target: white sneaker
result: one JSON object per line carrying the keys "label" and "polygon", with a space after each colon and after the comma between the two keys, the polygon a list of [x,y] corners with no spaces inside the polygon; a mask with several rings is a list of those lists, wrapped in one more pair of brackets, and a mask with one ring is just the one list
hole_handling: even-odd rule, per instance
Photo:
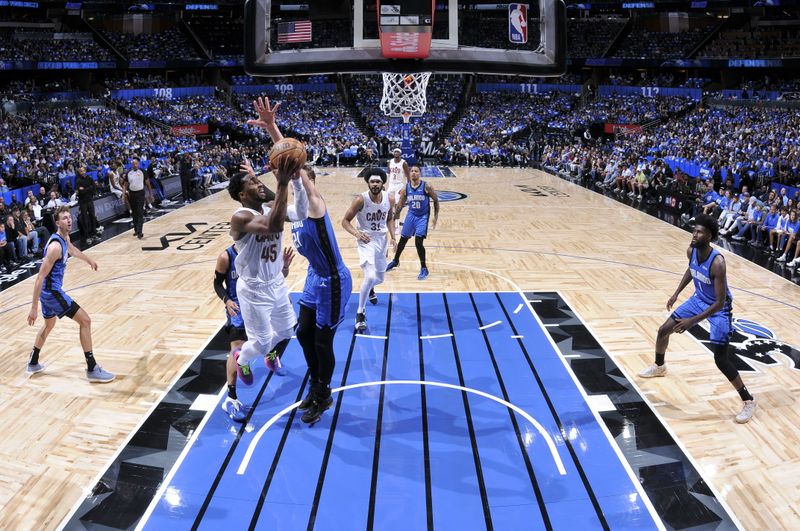
{"label": "white sneaker", "polygon": [[745,401],[743,402],[743,406],[741,412],[735,417],[735,421],[740,424],[747,423],[752,417],[755,411],[756,407],[756,402],[755,397],[753,400]]}
{"label": "white sneaker", "polygon": [[776,262],[785,262],[787,258],[786,254],[782,254],[780,257],[776,258]]}
{"label": "white sneaker", "polygon": [[796,267],[800,262],[797,260],[799,259],[793,259],[792,261],[787,264],[787,266],[792,267]]}
{"label": "white sneaker", "polygon": [[639,376],[643,378],[648,378],[661,377],[666,376],[667,370],[666,365],[662,365],[660,366],[655,363],[640,372]]}
{"label": "white sneaker", "polygon": [[640,194],[637,195],[637,200],[641,200],[642,199],[642,195]]}

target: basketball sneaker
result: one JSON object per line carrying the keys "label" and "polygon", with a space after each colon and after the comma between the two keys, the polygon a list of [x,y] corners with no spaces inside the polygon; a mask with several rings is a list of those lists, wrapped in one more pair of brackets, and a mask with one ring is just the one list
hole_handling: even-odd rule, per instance
{"label": "basketball sneaker", "polygon": [[286,374],[286,370],[283,367],[280,358],[277,354],[276,350],[273,350],[265,356],[265,364],[268,369],[273,372],[279,376],[283,376]]}
{"label": "basketball sneaker", "polygon": [[375,292],[374,288],[372,288],[369,293],[369,299],[368,299],[371,304],[376,305],[378,304],[378,298]]}
{"label": "basketball sneaker", "polygon": [[308,409],[313,403],[315,397],[313,389],[310,389],[303,400],[302,400],[298,406],[298,410],[304,411]]}
{"label": "basketball sneaker", "polygon": [[333,400],[331,396],[325,397],[327,398],[316,397],[310,406],[301,417],[302,421],[307,424],[313,424],[319,421],[323,412],[330,408],[333,404]]}
{"label": "basketball sneaker", "polygon": [[237,373],[239,378],[243,384],[248,385],[252,385],[254,379],[253,374],[251,368],[249,364],[243,365],[239,364],[238,360],[240,353],[240,349],[236,349],[233,354],[234,358],[236,362]]}
{"label": "basketball sneaker", "polygon": [[429,275],[428,269],[426,267],[422,267],[424,268],[421,268],[420,272],[417,278],[419,280],[425,280]]}
{"label": "basketball sneaker", "polygon": [[359,332],[363,332],[367,327],[365,313],[357,313],[355,326],[355,330]]}
{"label": "basketball sneaker", "polygon": [[244,406],[239,400],[230,397],[226,397],[225,401],[221,405],[221,409],[228,415],[230,419],[236,422],[242,422],[246,419],[248,411],[248,407]]}
{"label": "basketball sneaker", "polygon": [[115,375],[104,370],[98,365],[96,365],[92,371],[87,370],[86,373],[88,380],[93,383],[107,383],[112,381],[115,379]]}
{"label": "basketball sneaker", "polygon": [[660,366],[654,363],[639,373],[639,376],[643,378],[648,378],[661,377],[666,376],[667,370],[666,365],[662,365]]}
{"label": "basketball sneaker", "polygon": [[26,370],[26,372],[29,376],[43,371],[45,367],[44,366],[43,364],[37,363],[35,364],[28,364]]}
{"label": "basketball sneaker", "polygon": [[386,271],[387,272],[399,266],[399,261],[393,259],[387,264]]}
{"label": "basketball sneaker", "polygon": [[747,423],[752,417],[755,411],[756,407],[756,400],[755,399],[751,400],[745,401],[744,400],[742,409],[740,413],[735,417],[735,421],[740,424]]}

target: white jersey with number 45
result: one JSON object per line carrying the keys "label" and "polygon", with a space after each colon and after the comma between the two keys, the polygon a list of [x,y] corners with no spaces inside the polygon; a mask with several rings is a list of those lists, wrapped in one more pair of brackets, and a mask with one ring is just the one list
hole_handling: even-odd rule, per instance
{"label": "white jersey with number 45", "polygon": [[[283,266],[282,245],[283,232],[274,234],[260,235],[249,233],[244,234],[236,243],[238,254],[235,260],[235,266],[240,281],[247,283],[270,283],[276,279],[283,278],[282,270]],[[261,213],[249,208],[240,208],[235,212],[246,211],[258,215],[268,215],[270,208],[264,205]]]}

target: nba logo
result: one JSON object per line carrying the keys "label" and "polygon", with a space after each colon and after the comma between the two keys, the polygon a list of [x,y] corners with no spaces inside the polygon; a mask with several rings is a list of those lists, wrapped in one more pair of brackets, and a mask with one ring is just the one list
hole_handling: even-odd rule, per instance
{"label": "nba logo", "polygon": [[527,26],[528,20],[527,12],[528,6],[527,4],[509,4],[509,42],[516,44],[525,44],[528,40],[528,30]]}

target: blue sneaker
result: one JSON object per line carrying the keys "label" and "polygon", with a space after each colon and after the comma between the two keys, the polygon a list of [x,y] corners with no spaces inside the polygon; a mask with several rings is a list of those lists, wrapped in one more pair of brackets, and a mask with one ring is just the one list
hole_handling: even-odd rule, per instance
{"label": "blue sneaker", "polygon": [[387,272],[394,268],[398,267],[399,265],[399,261],[395,260],[392,260],[387,264],[385,272],[386,271]]}
{"label": "blue sneaker", "polygon": [[107,383],[112,381],[115,379],[115,375],[104,370],[97,364],[92,371],[86,371],[86,374],[89,381],[93,383]]}
{"label": "blue sneaker", "polygon": [[26,372],[29,376],[43,371],[45,367],[41,364],[37,363],[38,364],[28,364],[26,370]]}
{"label": "blue sneaker", "polygon": [[226,412],[230,419],[236,422],[243,422],[246,418],[249,410],[249,406],[244,406],[240,401],[227,396],[221,405],[221,409]]}
{"label": "blue sneaker", "polygon": [[417,278],[419,280],[424,280],[428,277],[429,273],[427,268],[423,267],[424,268],[421,268],[420,272]]}

